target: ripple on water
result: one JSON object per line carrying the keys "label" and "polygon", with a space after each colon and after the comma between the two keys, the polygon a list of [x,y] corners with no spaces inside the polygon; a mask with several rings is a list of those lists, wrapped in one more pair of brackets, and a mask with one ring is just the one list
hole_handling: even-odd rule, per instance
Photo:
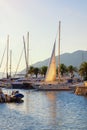
{"label": "ripple on water", "polygon": [[74,95],[73,93],[69,92],[46,92],[30,91],[26,91],[22,90],[21,92],[25,95],[24,99],[24,103],[20,104],[14,104],[16,103],[10,104],[0,104],[0,130],[87,130],[87,98],[85,97]]}

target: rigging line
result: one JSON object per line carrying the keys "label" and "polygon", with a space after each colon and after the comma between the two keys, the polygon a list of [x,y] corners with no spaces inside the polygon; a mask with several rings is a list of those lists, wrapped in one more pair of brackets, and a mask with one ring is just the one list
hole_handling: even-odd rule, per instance
{"label": "rigging line", "polygon": [[3,61],[6,49],[6,47],[5,47],[2,57],[0,65],[0,69],[1,68]]}
{"label": "rigging line", "polygon": [[59,29],[57,29],[56,35],[55,38],[55,42],[56,40],[58,35]]}
{"label": "rigging line", "polygon": [[2,74],[2,78],[3,78],[6,71],[7,61],[6,64]]}
{"label": "rigging line", "polygon": [[18,64],[15,72],[14,77],[16,76],[19,65],[23,54],[24,48],[23,49],[20,56]]}
{"label": "rigging line", "polygon": [[[59,31],[59,27],[58,27],[55,38],[55,42],[58,36]],[[59,22],[61,22],[60,20]],[[61,39],[60,38],[60,40],[61,40]]]}

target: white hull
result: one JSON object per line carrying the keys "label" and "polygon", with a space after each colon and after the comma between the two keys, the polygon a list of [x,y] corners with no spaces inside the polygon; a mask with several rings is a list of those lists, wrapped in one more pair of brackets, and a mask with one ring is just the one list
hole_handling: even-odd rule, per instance
{"label": "white hull", "polygon": [[68,85],[63,83],[59,84],[58,83],[56,84],[43,84],[37,83],[39,84],[34,84],[33,87],[38,90],[46,90],[44,91],[48,90],[57,91],[55,90],[61,91],[65,91],[72,90],[72,88],[68,86]]}

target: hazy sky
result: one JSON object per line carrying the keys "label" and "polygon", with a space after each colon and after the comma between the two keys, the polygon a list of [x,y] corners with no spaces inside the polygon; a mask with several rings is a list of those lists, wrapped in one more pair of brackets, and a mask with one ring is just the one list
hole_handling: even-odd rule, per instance
{"label": "hazy sky", "polygon": [[[79,49],[80,50],[87,50],[86,43],[87,45],[87,0],[0,0],[0,59],[1,59],[7,40],[7,36],[9,33],[10,39],[10,49],[12,49],[12,67],[14,72],[15,70],[17,65],[23,48],[23,35],[24,35],[26,39],[27,31],[29,31],[30,35],[30,40],[29,38],[30,43],[29,60],[29,64],[32,64],[38,61],[44,60],[49,57],[50,57],[53,45],[58,30],[59,19],[61,22],[61,54],[67,52],[73,52]],[[23,56],[20,66],[20,70],[22,70],[25,66],[25,61]],[[57,36],[56,54],[57,56],[58,52],[57,50],[58,48],[58,38]]]}

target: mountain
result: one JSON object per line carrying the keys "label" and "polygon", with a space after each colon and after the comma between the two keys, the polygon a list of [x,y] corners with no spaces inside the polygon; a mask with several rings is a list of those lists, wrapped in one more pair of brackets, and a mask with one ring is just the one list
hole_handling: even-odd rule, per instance
{"label": "mountain", "polygon": [[[79,50],[77,51],[76,51],[72,53],[65,53],[60,55],[60,63],[62,63],[66,65],[67,66],[72,65],[76,67],[79,67],[82,62],[86,61],[87,63],[87,51]],[[38,62],[32,65],[32,66],[37,67],[48,66],[49,60],[49,58],[43,61]],[[58,56],[56,56],[56,65],[58,65]]]}
{"label": "mountain", "polygon": [[[66,65],[66,66],[73,65],[75,67],[79,67],[80,66],[82,62],[86,61],[87,63],[87,51],[79,50],[77,51],[76,51],[72,53],[65,53],[60,55],[60,63],[62,63]],[[31,65],[31,66],[40,68],[40,67],[44,66],[48,66],[50,58],[47,59],[42,61],[40,61],[36,63]],[[58,56],[56,56],[56,66],[58,66]],[[25,73],[25,70],[24,70],[20,73]]]}

